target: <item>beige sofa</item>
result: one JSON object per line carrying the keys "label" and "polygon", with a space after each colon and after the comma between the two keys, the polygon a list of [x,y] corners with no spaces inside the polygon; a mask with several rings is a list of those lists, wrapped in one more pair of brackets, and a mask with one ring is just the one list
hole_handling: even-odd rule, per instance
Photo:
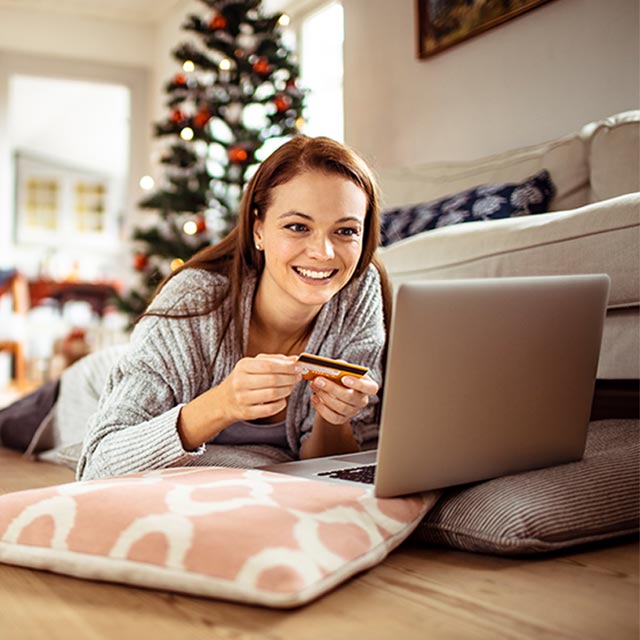
{"label": "beige sofa", "polygon": [[597,378],[608,380],[640,379],[640,110],[622,113],[584,126],[579,131],[558,139],[469,162],[438,163],[380,173],[380,181],[386,207],[425,202],[481,184],[521,181],[542,169],[547,169],[557,189],[549,213],[507,219],[466,223],[423,232],[383,248],[380,252],[394,284],[407,280],[596,273],[609,273],[612,282]]}

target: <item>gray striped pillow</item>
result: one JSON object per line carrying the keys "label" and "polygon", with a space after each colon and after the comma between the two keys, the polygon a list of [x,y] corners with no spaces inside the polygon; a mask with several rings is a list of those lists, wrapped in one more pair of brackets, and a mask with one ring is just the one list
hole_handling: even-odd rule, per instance
{"label": "gray striped pillow", "polygon": [[581,461],[513,475],[445,491],[439,501],[423,520],[413,535],[413,540],[421,543],[446,545],[468,551],[508,555],[552,551],[580,544],[637,533],[639,529],[640,471],[639,420],[603,420],[590,423],[585,455]]}

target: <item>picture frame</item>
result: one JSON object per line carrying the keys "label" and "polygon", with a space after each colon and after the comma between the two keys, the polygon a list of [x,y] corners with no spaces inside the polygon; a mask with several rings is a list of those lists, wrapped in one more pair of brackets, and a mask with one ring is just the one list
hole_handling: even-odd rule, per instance
{"label": "picture frame", "polygon": [[425,59],[501,24],[552,0],[416,0],[417,26],[417,55],[419,59]]}

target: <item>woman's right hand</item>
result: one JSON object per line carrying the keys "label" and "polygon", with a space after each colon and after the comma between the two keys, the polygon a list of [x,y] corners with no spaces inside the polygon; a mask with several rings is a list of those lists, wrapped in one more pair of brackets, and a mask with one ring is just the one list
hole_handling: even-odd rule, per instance
{"label": "woman's right hand", "polygon": [[275,354],[260,354],[254,357],[246,357],[238,361],[231,373],[218,385],[208,390],[182,407],[178,422],[178,430],[183,446],[187,450],[194,450],[228,426],[239,421],[250,421],[262,419],[275,415],[286,407],[287,399],[296,383],[301,379],[300,366],[296,361],[298,357]]}
{"label": "woman's right hand", "polygon": [[230,424],[240,420],[250,421],[270,417],[283,410],[295,384],[301,380],[300,367],[296,362],[298,357],[275,354],[260,354],[254,357],[246,357],[239,360],[231,373],[219,386]]}

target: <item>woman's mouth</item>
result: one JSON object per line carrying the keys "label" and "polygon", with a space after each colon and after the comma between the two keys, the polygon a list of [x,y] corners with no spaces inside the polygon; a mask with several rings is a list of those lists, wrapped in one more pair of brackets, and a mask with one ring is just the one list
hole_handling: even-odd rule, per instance
{"label": "woman's mouth", "polygon": [[295,266],[293,268],[296,273],[306,279],[317,281],[327,280],[336,274],[338,270],[336,269],[327,269],[321,270],[304,268]]}

